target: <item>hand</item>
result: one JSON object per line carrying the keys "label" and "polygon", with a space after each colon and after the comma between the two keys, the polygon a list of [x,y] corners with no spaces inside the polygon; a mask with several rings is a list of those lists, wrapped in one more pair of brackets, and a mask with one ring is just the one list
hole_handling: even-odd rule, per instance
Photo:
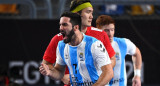
{"label": "hand", "polygon": [[134,76],[132,80],[132,86],[141,86],[141,80],[139,76]]}
{"label": "hand", "polygon": [[50,71],[48,66],[47,65],[42,63],[40,67],[39,66],[39,70],[42,75],[49,76],[50,75]]}
{"label": "hand", "polygon": [[65,74],[63,78],[61,79],[65,85],[70,85],[70,79],[69,74]]}

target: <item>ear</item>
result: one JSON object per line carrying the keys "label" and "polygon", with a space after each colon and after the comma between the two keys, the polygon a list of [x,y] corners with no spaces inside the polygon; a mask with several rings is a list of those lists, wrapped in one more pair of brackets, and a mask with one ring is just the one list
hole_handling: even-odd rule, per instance
{"label": "ear", "polygon": [[79,30],[79,25],[74,25],[74,30],[76,30],[74,31]]}

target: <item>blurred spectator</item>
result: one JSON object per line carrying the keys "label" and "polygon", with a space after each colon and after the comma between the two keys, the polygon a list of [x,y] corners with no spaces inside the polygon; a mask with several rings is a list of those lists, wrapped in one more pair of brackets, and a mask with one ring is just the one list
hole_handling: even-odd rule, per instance
{"label": "blurred spectator", "polygon": [[129,14],[134,15],[152,15],[154,12],[154,6],[152,5],[134,5],[132,6],[131,7],[131,13]]}
{"label": "blurred spectator", "polygon": [[99,7],[100,9],[100,14],[114,15],[122,15],[124,12],[124,6],[123,5],[109,4],[105,4],[107,5],[103,5]]}
{"label": "blurred spectator", "polygon": [[17,5],[15,4],[0,4],[0,13],[3,14],[18,14],[19,12],[17,9]]}

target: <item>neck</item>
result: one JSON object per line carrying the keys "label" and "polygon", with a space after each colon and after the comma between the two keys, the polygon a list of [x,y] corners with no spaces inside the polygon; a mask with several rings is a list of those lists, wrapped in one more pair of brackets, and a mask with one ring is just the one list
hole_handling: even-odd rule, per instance
{"label": "neck", "polygon": [[81,28],[81,32],[86,33],[87,29],[87,27],[82,25]]}
{"label": "neck", "polygon": [[77,46],[78,45],[82,42],[83,38],[83,34],[80,32],[79,34],[75,34],[75,36],[73,36],[73,38],[71,42],[69,44],[73,46]]}

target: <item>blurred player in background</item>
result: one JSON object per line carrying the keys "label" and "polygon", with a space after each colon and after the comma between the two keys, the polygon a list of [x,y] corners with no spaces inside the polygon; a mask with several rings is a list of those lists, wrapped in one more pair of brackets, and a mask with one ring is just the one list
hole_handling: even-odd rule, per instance
{"label": "blurred player in background", "polygon": [[122,38],[114,37],[115,31],[115,22],[110,16],[104,15],[102,15],[98,17],[96,21],[96,27],[101,29],[102,30],[103,30],[108,34],[111,44],[114,49],[116,53],[116,64],[114,68],[114,76],[112,80],[110,81],[110,85],[113,86],[127,86],[127,78],[125,64],[125,57],[127,54],[132,55],[132,59],[134,67],[134,74],[132,86],[141,86],[141,71],[142,59],[140,50],[137,48],[135,44],[128,39],[126,38]]}

